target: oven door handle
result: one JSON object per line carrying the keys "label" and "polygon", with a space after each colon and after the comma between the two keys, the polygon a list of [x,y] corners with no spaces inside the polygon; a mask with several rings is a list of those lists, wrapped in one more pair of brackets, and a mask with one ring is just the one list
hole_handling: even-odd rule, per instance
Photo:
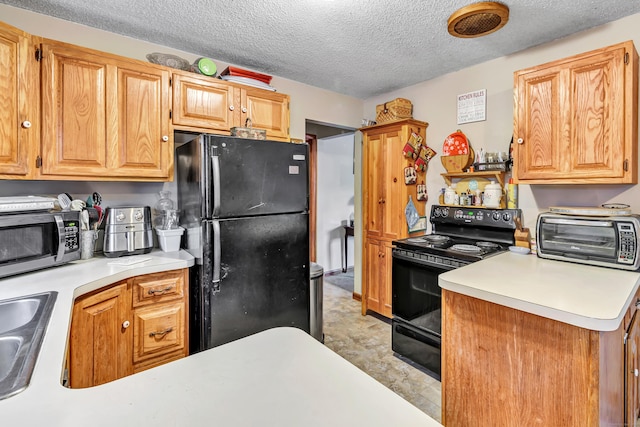
{"label": "oven door handle", "polygon": [[418,264],[423,266],[435,268],[442,270],[451,270],[459,267],[465,265],[465,264],[459,261],[455,261],[458,265],[450,265],[431,262],[423,259],[408,256],[393,252],[391,257],[393,258],[410,262]]}
{"label": "oven door handle", "polygon": [[396,332],[402,335],[419,341],[434,347],[441,348],[441,339],[433,334],[428,332],[418,333],[400,324],[396,324],[394,327]]}
{"label": "oven door handle", "polygon": [[541,220],[545,223],[564,225],[585,226],[584,225],[588,226],[599,227],[612,227],[613,223],[610,221],[586,220],[576,220],[556,218],[544,218]]}

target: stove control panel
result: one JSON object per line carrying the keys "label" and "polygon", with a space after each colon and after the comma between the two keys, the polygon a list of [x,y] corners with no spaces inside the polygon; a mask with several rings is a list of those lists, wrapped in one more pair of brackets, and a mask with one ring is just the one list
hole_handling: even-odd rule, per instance
{"label": "stove control panel", "polygon": [[514,219],[522,217],[520,209],[491,209],[462,206],[457,207],[433,205],[431,210],[430,221],[435,224],[451,224],[466,225],[485,226],[495,228],[515,229],[516,227]]}

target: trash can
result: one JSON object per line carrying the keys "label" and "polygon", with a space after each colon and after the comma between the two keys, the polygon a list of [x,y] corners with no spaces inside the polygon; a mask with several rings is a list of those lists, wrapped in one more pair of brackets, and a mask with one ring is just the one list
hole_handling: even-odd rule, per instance
{"label": "trash can", "polygon": [[314,338],[323,343],[324,342],[323,325],[323,267],[316,263],[311,262],[310,267],[310,333]]}

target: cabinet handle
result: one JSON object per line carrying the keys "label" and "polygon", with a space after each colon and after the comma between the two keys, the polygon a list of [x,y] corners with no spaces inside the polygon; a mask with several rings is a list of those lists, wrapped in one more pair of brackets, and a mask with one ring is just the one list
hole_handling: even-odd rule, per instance
{"label": "cabinet handle", "polygon": [[26,129],[27,129],[31,127],[31,122],[27,120],[26,120],[22,122],[22,127]]}
{"label": "cabinet handle", "polygon": [[129,327],[130,326],[130,322],[127,320],[126,322],[125,320],[122,324],[122,328],[125,329]]}
{"label": "cabinet handle", "polygon": [[163,135],[165,136],[162,136],[162,140],[163,142],[167,142],[169,141],[169,137],[167,135]]}
{"label": "cabinet handle", "polygon": [[242,107],[241,111],[243,112],[241,113],[246,113],[247,112],[247,108],[246,107]]}
{"label": "cabinet handle", "polygon": [[157,295],[157,294],[161,295],[173,289],[173,285],[170,285],[163,289],[149,289],[148,292],[149,295]]}
{"label": "cabinet handle", "polygon": [[230,107],[229,105],[229,110],[232,111],[234,111],[234,107],[232,104]]}
{"label": "cabinet handle", "polygon": [[518,138],[517,141],[518,144],[523,144],[524,142],[523,138]]}
{"label": "cabinet handle", "polygon": [[385,198],[384,200],[383,198],[381,201],[382,204],[385,204],[386,202]]}
{"label": "cabinet handle", "polygon": [[151,332],[149,333],[149,337],[153,338],[157,336],[164,336],[169,333],[173,331],[173,327],[169,327],[163,331]]}

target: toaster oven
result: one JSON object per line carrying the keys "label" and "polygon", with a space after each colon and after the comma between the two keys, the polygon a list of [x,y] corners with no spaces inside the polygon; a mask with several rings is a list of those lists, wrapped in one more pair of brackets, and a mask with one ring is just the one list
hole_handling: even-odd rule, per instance
{"label": "toaster oven", "polygon": [[638,215],[631,215],[593,216],[545,212],[538,215],[536,229],[537,253],[540,258],[551,259],[634,271],[640,269],[640,259],[638,245],[640,229],[640,220]]}

